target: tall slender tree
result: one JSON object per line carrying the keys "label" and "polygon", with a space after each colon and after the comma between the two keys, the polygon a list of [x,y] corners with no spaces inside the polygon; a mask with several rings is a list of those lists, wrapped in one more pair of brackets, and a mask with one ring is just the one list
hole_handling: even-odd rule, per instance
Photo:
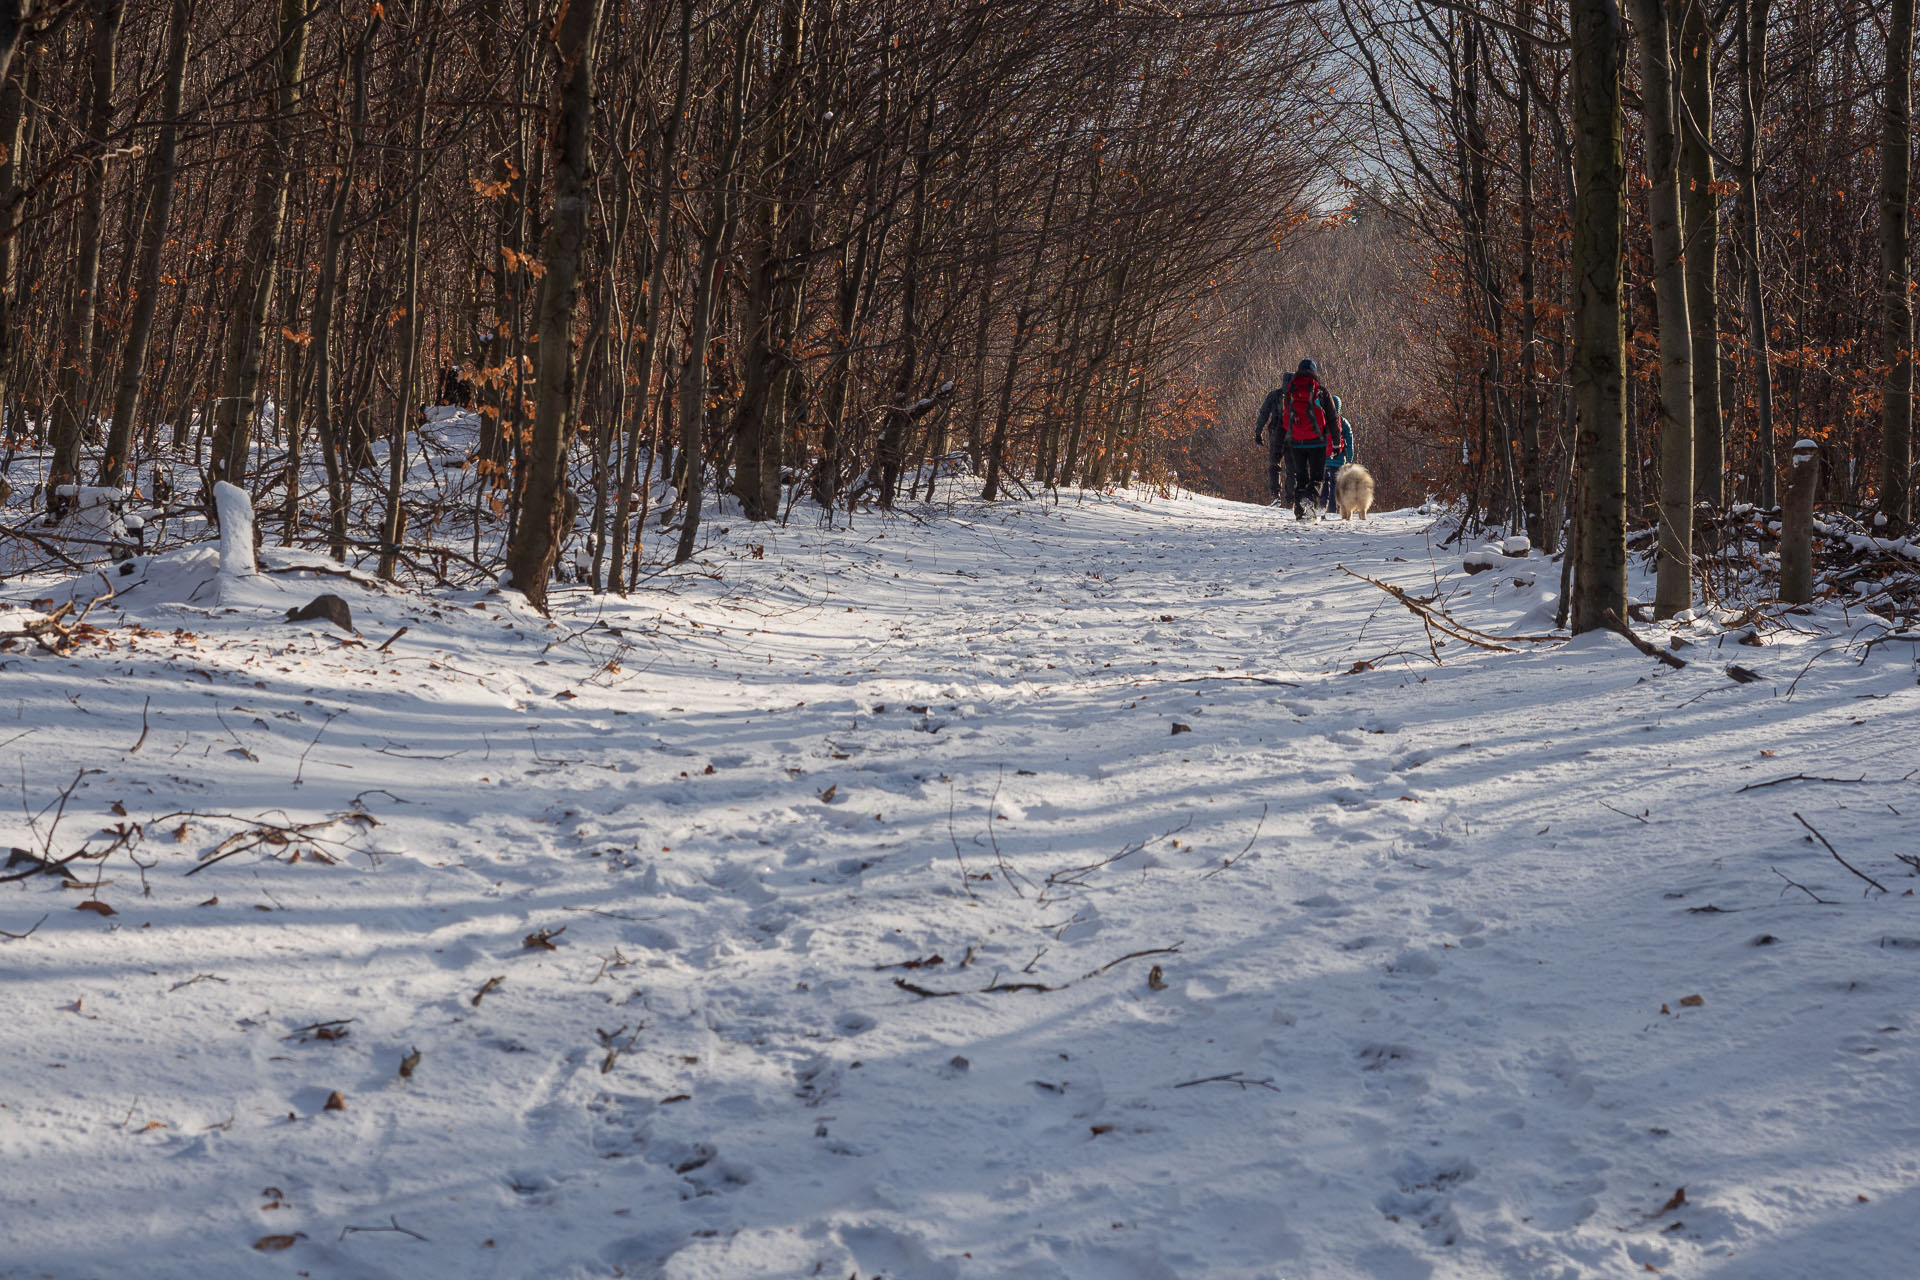
{"label": "tall slender tree", "polygon": [[1671,23],[1666,0],[1633,0],[1640,67],[1653,279],[1659,354],[1659,519],[1655,616],[1668,617],[1691,606],[1693,463],[1693,329],[1688,316],[1689,302],[1679,186],[1679,146]]}
{"label": "tall slender tree", "polygon": [[580,262],[586,233],[591,177],[589,144],[593,120],[595,40],[600,21],[601,0],[565,0],[554,31],[553,52],[557,65],[555,100],[549,144],[552,159],[553,199],[545,245],[538,308],[535,421],[528,449],[521,516],[506,557],[510,581],[536,608],[546,609],[548,583],[574,504],[566,487],[566,462],[574,428],[575,373],[573,328],[579,297]]}
{"label": "tall slender tree", "polygon": [[1880,476],[1880,508],[1895,532],[1908,530],[1914,515],[1912,486],[1915,379],[1911,259],[1909,237],[1911,218],[1912,97],[1915,0],[1891,0],[1886,70],[1883,79],[1880,207],[1882,358],[1886,366],[1882,405]]}
{"label": "tall slender tree", "polygon": [[1622,304],[1625,179],[1620,74],[1624,46],[1621,17],[1611,0],[1572,0],[1570,8],[1575,191],[1572,234],[1574,305],[1571,377],[1578,413],[1576,448],[1579,473],[1575,577],[1571,612],[1571,628],[1578,634],[1626,617],[1624,319]]}

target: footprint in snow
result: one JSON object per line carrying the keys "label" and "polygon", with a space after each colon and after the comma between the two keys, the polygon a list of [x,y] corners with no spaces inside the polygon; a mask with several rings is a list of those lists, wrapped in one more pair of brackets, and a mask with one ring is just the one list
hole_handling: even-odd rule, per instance
{"label": "footprint in snow", "polygon": [[1435,1157],[1413,1154],[1402,1161],[1393,1174],[1395,1186],[1376,1200],[1376,1206],[1389,1220],[1410,1223],[1420,1228],[1434,1244],[1445,1248],[1457,1244],[1461,1236],[1461,1225],[1451,1206],[1455,1189],[1477,1176],[1473,1164],[1463,1156]]}
{"label": "footprint in snow", "polygon": [[850,1011],[840,1015],[835,1021],[835,1031],[842,1036],[856,1036],[874,1028],[878,1023],[876,1017],[863,1013]]}

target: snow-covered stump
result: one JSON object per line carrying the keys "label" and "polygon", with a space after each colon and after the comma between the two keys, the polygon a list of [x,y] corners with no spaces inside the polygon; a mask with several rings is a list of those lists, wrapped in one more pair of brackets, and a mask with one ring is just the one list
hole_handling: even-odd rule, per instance
{"label": "snow-covered stump", "polygon": [[1806,603],[1812,600],[1812,552],[1813,512],[1819,469],[1816,442],[1802,438],[1794,445],[1788,491],[1783,507],[1780,552],[1779,599],[1785,603]]}
{"label": "snow-covered stump", "polygon": [[254,549],[254,513],[248,493],[235,486],[223,481],[214,484],[214,497],[219,528],[220,550],[220,573],[240,578],[256,573]]}

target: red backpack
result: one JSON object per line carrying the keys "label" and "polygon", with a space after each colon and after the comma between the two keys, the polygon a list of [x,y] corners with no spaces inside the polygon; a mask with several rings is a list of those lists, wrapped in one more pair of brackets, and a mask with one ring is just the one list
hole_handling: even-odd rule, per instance
{"label": "red backpack", "polygon": [[1285,417],[1290,440],[1297,446],[1321,442],[1326,439],[1326,414],[1317,402],[1322,387],[1312,374],[1300,374],[1292,379],[1286,400]]}

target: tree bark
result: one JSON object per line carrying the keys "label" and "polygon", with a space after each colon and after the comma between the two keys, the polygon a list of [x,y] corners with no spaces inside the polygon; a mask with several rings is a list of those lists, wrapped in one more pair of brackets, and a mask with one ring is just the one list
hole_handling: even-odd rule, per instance
{"label": "tree bark", "polygon": [[1716,176],[1713,156],[1707,144],[1712,141],[1713,111],[1711,62],[1714,40],[1706,0],[1685,0],[1679,35],[1680,98],[1689,124],[1682,134],[1680,158],[1688,313],[1692,329],[1693,426],[1694,438],[1693,480],[1695,500],[1717,507],[1725,504],[1724,410],[1721,399],[1721,361],[1718,294],[1719,198],[1714,189]]}
{"label": "tree bark", "polygon": [[1789,489],[1782,513],[1782,531],[1780,547],[1779,599],[1785,603],[1806,603],[1812,600],[1812,568],[1811,547],[1813,514],[1820,467],[1817,447],[1812,440],[1801,440],[1792,453]]}
{"label": "tree bark", "polygon": [[[632,490],[635,484],[642,423],[655,423],[653,385],[670,313],[665,301],[667,259],[675,186],[672,176],[677,172],[679,139],[688,101],[692,60],[692,0],[681,0],[675,98],[662,135],[659,189],[654,210],[649,278],[639,317],[644,330],[637,370],[640,393],[635,399],[638,409],[631,432],[624,480],[616,504],[614,548],[615,576],[619,577],[625,551]],[[633,535],[636,552],[640,541],[637,531]],[[651,475],[653,458],[649,455],[647,474]]]}
{"label": "tree bark", "polygon": [[1653,280],[1659,353],[1659,520],[1655,616],[1667,618],[1691,606],[1694,388],[1692,361],[1693,330],[1688,315],[1687,266],[1682,237],[1671,26],[1665,0],[1633,0],[1640,60]]}
{"label": "tree bark", "polygon": [[173,0],[160,112],[161,123],[150,170],[151,195],[141,236],[139,273],[134,284],[134,303],[127,327],[119,381],[106,448],[97,483],[118,488],[127,477],[127,462],[160,288],[161,267],[176,180],[180,116],[194,0]]}
{"label": "tree bark", "polygon": [[1573,0],[1571,5],[1572,65],[1576,184],[1572,254],[1575,300],[1571,378],[1579,412],[1576,448],[1580,471],[1576,574],[1571,622],[1575,634],[1606,626],[1607,612],[1626,617],[1624,328],[1621,301],[1625,181],[1620,84],[1622,38],[1620,17],[1610,0]]}
{"label": "tree bark", "polygon": [[734,192],[747,111],[747,91],[752,69],[752,33],[764,0],[754,0],[741,23],[735,55],[725,136],[715,169],[716,179],[708,225],[700,246],[686,360],[679,388],[680,403],[682,492],[683,514],[674,563],[685,563],[695,550],[702,500],[709,349],[720,260],[731,239],[732,226],[737,217]]}
{"label": "tree bark", "polygon": [[228,333],[220,398],[217,405],[206,500],[210,510],[213,483],[244,483],[267,338],[268,316],[281,249],[288,182],[293,161],[292,132],[301,105],[305,47],[309,25],[308,0],[280,0],[275,103],[267,125],[266,154],[262,160],[250,203],[244,265]]}
{"label": "tree bark", "polygon": [[97,0],[93,17],[93,42],[86,141],[86,160],[76,230],[78,251],[72,300],[69,306],[53,411],[50,463],[45,497],[50,521],[63,517],[69,503],[57,490],[78,483],[83,439],[94,417],[88,391],[93,383],[93,329],[98,308],[99,264],[105,212],[105,180],[108,166],[107,137],[113,118],[117,44],[125,12],[125,0]]}
{"label": "tree bark", "polygon": [[1761,159],[1759,117],[1766,84],[1766,34],[1770,0],[1745,0],[1739,36],[1742,61],[1741,109],[1743,144],[1740,200],[1735,210],[1742,258],[1746,316],[1753,353],[1757,426],[1756,454],[1752,464],[1758,473],[1756,498],[1763,508],[1776,506],[1776,449],[1770,343],[1762,281],[1759,231],[1758,174]]}
{"label": "tree bark", "polygon": [[[401,354],[402,366],[388,448],[389,480],[386,511],[383,520],[378,576],[386,580],[393,579],[405,530],[403,503],[407,462],[409,428],[416,416],[423,416],[419,386],[421,247],[424,178],[427,165],[426,128],[428,105],[436,63],[429,4],[419,3],[414,11],[415,37],[419,47],[416,111],[412,136],[412,157],[406,235],[404,295],[402,299]],[[563,339],[570,341],[570,334],[563,332]]]}
{"label": "tree bark", "polygon": [[506,556],[509,580],[537,609],[546,609],[547,585],[564,535],[567,514],[566,461],[572,434],[575,372],[572,331],[579,292],[579,263],[586,229],[593,97],[593,46],[602,0],[568,0],[555,34],[560,69],[551,146],[555,196],[543,254],[545,269],[539,294],[535,421],[527,456],[521,515]]}
{"label": "tree bark", "polygon": [[328,502],[327,524],[330,552],[337,561],[346,560],[346,501],[344,445],[334,417],[333,326],[341,275],[341,259],[348,235],[347,219],[367,111],[366,61],[368,49],[381,20],[377,11],[368,17],[350,59],[351,105],[344,155],[331,181],[327,203],[329,214],[310,329],[313,349],[315,422],[327,480]]}
{"label": "tree bark", "polygon": [[1909,236],[1911,173],[1914,0],[1892,0],[1883,99],[1882,175],[1880,196],[1882,292],[1882,353],[1887,369],[1883,392],[1879,506],[1893,533],[1905,533],[1913,521],[1912,452],[1915,370]]}
{"label": "tree bark", "polygon": [[[20,233],[16,205],[26,124],[26,97],[24,87],[15,77],[0,79],[0,154],[0,435],[8,434],[14,425],[12,409],[12,379],[15,350],[14,305]],[[17,0],[0,0],[0,15],[4,15]]]}

